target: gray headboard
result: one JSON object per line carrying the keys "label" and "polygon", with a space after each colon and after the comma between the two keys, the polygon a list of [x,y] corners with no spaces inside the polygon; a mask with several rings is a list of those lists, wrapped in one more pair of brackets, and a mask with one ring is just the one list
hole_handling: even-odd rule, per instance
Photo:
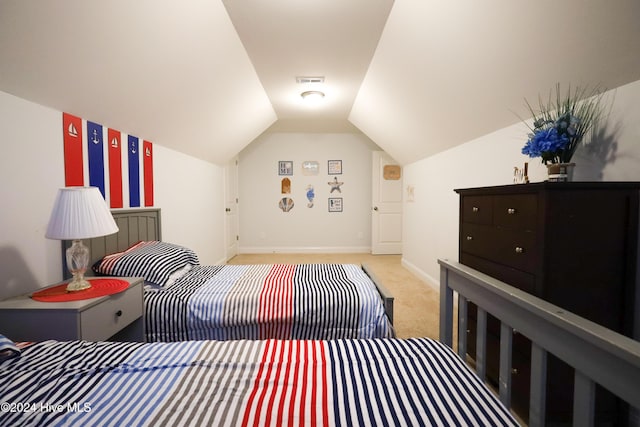
{"label": "gray headboard", "polygon": [[[143,240],[147,241],[156,240],[161,240],[161,218],[160,209],[141,209],[113,210],[112,214],[119,228],[118,232],[111,235],[82,241],[90,250],[90,261],[89,266],[85,275],[88,276],[94,275],[90,268],[95,262],[106,255],[124,250],[133,244]],[[62,241],[62,255],[63,277],[66,279],[71,277],[66,265],[65,251],[71,245],[71,241]]]}

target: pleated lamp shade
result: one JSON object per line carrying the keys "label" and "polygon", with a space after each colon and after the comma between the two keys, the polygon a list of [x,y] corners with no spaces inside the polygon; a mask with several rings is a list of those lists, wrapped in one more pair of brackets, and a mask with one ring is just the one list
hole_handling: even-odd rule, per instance
{"label": "pleated lamp shade", "polygon": [[85,239],[108,235],[118,232],[118,227],[101,193],[97,187],[67,187],[59,189],[53,208],[45,236],[50,239],[66,240]]}

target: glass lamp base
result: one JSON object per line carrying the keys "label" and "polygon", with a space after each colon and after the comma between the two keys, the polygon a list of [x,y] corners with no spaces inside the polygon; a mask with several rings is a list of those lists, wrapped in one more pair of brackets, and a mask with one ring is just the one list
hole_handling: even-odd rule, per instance
{"label": "glass lamp base", "polygon": [[84,274],[87,268],[89,257],[89,249],[79,240],[73,240],[72,246],[67,249],[66,254],[67,266],[73,277],[72,281],[67,286],[66,290],[71,292],[78,291],[90,288],[91,284],[84,279]]}
{"label": "glass lamp base", "polygon": [[74,277],[72,281],[67,285],[66,290],[69,292],[73,292],[87,289],[91,288],[91,284],[82,277],[78,277],[74,275]]}

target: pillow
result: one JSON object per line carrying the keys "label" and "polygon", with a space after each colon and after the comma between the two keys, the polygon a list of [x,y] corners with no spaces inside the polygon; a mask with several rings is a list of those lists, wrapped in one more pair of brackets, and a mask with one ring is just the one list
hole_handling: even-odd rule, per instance
{"label": "pillow", "polygon": [[93,266],[93,270],[96,274],[111,276],[142,277],[148,282],[161,286],[165,285],[170,279],[172,274],[183,269],[188,265],[199,265],[199,260],[194,251],[188,248],[174,244],[158,241],[141,241],[124,251],[105,256]]}
{"label": "pillow", "polygon": [[0,362],[10,358],[17,357],[21,355],[21,351],[15,343],[8,338],[0,334]]}

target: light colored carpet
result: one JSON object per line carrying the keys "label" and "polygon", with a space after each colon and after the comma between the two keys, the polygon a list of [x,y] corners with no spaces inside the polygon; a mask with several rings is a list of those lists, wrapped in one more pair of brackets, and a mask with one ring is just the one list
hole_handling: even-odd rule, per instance
{"label": "light colored carpet", "polygon": [[228,264],[262,264],[283,263],[292,264],[315,263],[333,263],[356,264],[367,263],[386,288],[394,295],[394,327],[398,338],[424,337],[438,338],[439,330],[439,293],[430,286],[401,265],[401,255],[387,255],[353,254],[346,254],[241,254],[229,260]]}

